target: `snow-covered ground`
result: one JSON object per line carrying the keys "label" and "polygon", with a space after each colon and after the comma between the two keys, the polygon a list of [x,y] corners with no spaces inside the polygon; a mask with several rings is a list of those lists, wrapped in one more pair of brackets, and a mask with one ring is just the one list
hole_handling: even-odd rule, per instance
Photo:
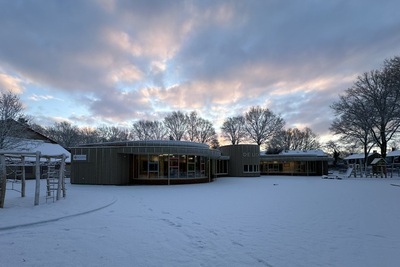
{"label": "snow-covered ground", "polygon": [[22,199],[16,191],[7,190],[5,208],[0,210],[0,266],[308,266],[400,266],[400,185],[399,179],[357,178],[342,180],[322,179],[318,177],[296,177],[267,176],[258,178],[219,178],[214,183],[204,184],[165,186],[97,186],[68,184],[67,198],[59,201],[46,203],[43,180],[40,206],[34,206],[34,181],[28,181],[26,198]]}

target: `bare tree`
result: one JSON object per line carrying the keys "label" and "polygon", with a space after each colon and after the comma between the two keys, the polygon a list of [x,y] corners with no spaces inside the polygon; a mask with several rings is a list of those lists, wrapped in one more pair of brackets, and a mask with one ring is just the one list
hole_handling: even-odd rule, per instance
{"label": "bare tree", "polygon": [[371,129],[372,122],[371,121],[375,115],[371,106],[366,104],[359,94],[351,88],[345,91],[345,94],[340,96],[339,101],[333,103],[331,107],[334,111],[336,117],[332,123],[330,129],[331,132],[341,137],[341,143],[349,145],[361,145],[364,153],[364,169],[366,170],[367,159],[370,151],[376,142]]}
{"label": "bare tree", "polygon": [[197,129],[197,137],[196,141],[202,143],[211,143],[213,139],[216,139],[216,132],[211,122],[205,119],[201,118],[200,118],[198,122]]}
{"label": "bare tree", "polygon": [[334,160],[333,164],[335,168],[336,167],[340,157],[341,152],[340,150],[340,146],[335,142],[331,140],[324,145],[324,146],[331,154],[334,159]]}
{"label": "bare tree", "polygon": [[258,146],[266,142],[278,132],[281,131],[285,124],[284,120],[280,117],[276,115],[268,109],[264,109],[258,106],[257,107],[253,107],[245,114],[246,124],[246,130],[248,135],[248,139],[255,142]]}
{"label": "bare tree", "polygon": [[164,118],[164,125],[166,128],[169,134],[171,139],[176,140],[182,140],[187,130],[188,120],[188,116],[185,114],[179,111],[175,111],[168,115]]}
{"label": "bare tree", "polygon": [[[381,73],[381,78],[382,84],[381,88],[377,87],[372,90],[367,90],[367,99],[372,103],[374,103],[374,112],[376,115],[371,128],[373,129],[373,135],[377,143],[380,147],[382,157],[386,158],[388,142],[397,134],[400,127],[400,57],[397,56],[384,62],[384,67]],[[366,82],[369,81],[365,79],[355,86],[365,88]],[[368,85],[367,88],[371,89]]]}
{"label": "bare tree", "polygon": [[237,116],[235,117],[230,117],[225,120],[222,127],[221,126],[222,135],[224,139],[230,141],[232,145],[236,145],[243,141],[246,135],[245,124],[245,118],[242,116]]}
{"label": "bare tree", "polygon": [[21,131],[21,126],[18,122],[22,115],[23,107],[18,96],[11,92],[1,92],[0,97],[0,149],[13,149],[17,148],[20,144],[21,140],[24,136],[24,131]]}
{"label": "bare tree", "polygon": [[90,144],[97,143],[101,142],[100,134],[96,128],[86,127],[84,127],[79,129],[80,139],[80,144]]}
{"label": "bare tree", "polygon": [[134,123],[133,122],[133,127],[132,131],[134,138],[138,139],[139,140],[161,140],[165,139],[166,135],[166,130],[162,122],[156,121],[140,120]]}
{"label": "bare tree", "polygon": [[46,131],[46,129],[40,125],[39,124],[32,122],[34,121],[29,121],[28,124],[31,129],[45,136],[47,136]]}
{"label": "bare tree", "polygon": [[196,111],[192,111],[187,117],[188,122],[187,123],[187,132],[186,139],[189,141],[203,143],[210,143],[212,139],[216,137],[216,133],[214,128],[211,122],[198,116]]}
{"label": "bare tree", "polygon": [[267,153],[278,153],[284,150],[311,150],[320,148],[320,143],[317,136],[310,128],[306,127],[303,131],[296,128],[290,128],[287,130],[282,130],[275,134],[268,143]]}
{"label": "bare tree", "polygon": [[196,111],[192,111],[187,118],[187,140],[193,142],[197,141],[199,133],[198,132],[198,125],[201,118],[198,115]]}
{"label": "bare tree", "polygon": [[321,144],[319,140],[319,136],[315,133],[308,127],[307,127],[301,132],[300,139],[298,145],[298,149],[303,150],[313,150],[321,148]]}
{"label": "bare tree", "polygon": [[218,149],[220,146],[220,144],[217,138],[216,137],[212,139],[210,143],[210,147],[213,149]]}
{"label": "bare tree", "polygon": [[149,140],[149,134],[148,132],[150,121],[144,120],[140,120],[132,124],[132,130],[133,138],[137,139],[138,140]]}
{"label": "bare tree", "polygon": [[125,141],[129,140],[129,132],[127,129],[114,126],[102,126],[96,129],[99,133],[100,137],[103,142],[108,142]]}
{"label": "bare tree", "polygon": [[154,120],[155,121],[151,121],[149,125],[150,131],[150,138],[153,140],[163,140],[165,139],[167,135],[167,131],[162,122]]}
{"label": "bare tree", "polygon": [[[344,119],[348,121],[347,127],[354,125],[361,126],[353,122],[358,120],[363,119],[362,123],[366,123],[365,131],[369,130],[381,150],[382,157],[386,157],[387,151],[387,143],[397,134],[400,127],[400,58],[396,57],[392,59],[385,60],[383,69],[367,72],[357,78],[353,86],[347,90],[344,95],[340,98],[339,103],[346,101],[346,98],[351,98],[350,107],[341,111],[337,108],[340,116],[339,120]],[[361,111],[356,115],[355,108]],[[350,115],[347,113],[350,109]],[[335,105],[331,108],[335,109]]]}
{"label": "bare tree", "polygon": [[47,127],[46,130],[47,136],[51,139],[55,141],[62,146],[66,148],[68,148],[79,144],[80,142],[80,132],[78,127],[77,126],[73,126],[71,123],[67,122],[56,122],[53,126]]}

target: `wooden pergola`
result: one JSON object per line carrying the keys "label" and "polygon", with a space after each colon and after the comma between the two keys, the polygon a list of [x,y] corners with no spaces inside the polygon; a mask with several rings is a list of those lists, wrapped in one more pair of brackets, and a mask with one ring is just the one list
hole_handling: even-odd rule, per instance
{"label": "wooden pergola", "polygon": [[35,166],[35,181],[36,179],[35,192],[34,205],[39,205],[40,191],[41,166],[49,166],[56,163],[60,165],[58,177],[53,177],[51,182],[48,174],[47,179],[48,194],[50,189],[56,190],[56,200],[61,199],[61,192],[63,193],[63,197],[66,197],[65,182],[65,161],[67,157],[65,154],[57,155],[42,155],[40,151],[34,152],[8,151],[0,151],[0,208],[4,208],[7,180],[7,167],[22,167],[21,178],[21,197],[25,197],[25,166]]}

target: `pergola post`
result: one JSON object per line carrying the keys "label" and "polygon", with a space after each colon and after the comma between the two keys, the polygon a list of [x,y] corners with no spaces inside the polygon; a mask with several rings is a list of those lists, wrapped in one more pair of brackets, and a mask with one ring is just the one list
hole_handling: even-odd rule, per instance
{"label": "pergola post", "polygon": [[1,154],[0,155],[0,167],[1,165],[0,174],[0,208],[4,208],[5,195],[6,191],[6,182],[7,184],[6,169],[5,156]]}
{"label": "pergola post", "polygon": [[22,163],[22,170],[21,187],[21,197],[25,197],[25,181],[26,177],[25,166],[25,156],[23,156],[21,157]]}
{"label": "pergola post", "polygon": [[36,154],[36,182],[35,195],[34,206],[39,205],[40,191],[40,155],[41,155],[40,151],[37,151]]}
{"label": "pergola post", "polygon": [[65,162],[65,158],[66,158],[65,154],[63,154],[61,159],[61,163],[59,171],[58,187],[57,190],[56,200],[60,200],[61,194],[61,189],[63,189],[64,196],[65,198],[64,181],[64,176]]}

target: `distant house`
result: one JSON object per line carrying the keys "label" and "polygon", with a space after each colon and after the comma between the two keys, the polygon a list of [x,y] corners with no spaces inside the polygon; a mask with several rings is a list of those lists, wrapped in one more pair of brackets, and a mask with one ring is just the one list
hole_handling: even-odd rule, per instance
{"label": "distant house", "polygon": [[[6,152],[8,151],[26,153],[30,153],[39,151],[42,155],[51,156],[66,154],[67,158],[65,162],[67,174],[69,173],[71,160],[71,156],[70,152],[56,142],[48,138],[42,134],[32,129],[26,124],[15,121],[13,121],[13,127],[15,127],[18,129],[19,133],[17,137],[10,136],[5,137],[10,139],[14,145],[11,149],[0,150],[0,152]],[[35,169],[34,164],[29,164],[29,162],[34,162],[35,158],[26,157],[28,158],[24,159],[27,161],[26,165],[32,165],[25,168],[26,177],[27,179],[35,177]],[[47,160],[42,158],[41,161]]]}
{"label": "distant house", "polygon": [[393,150],[395,151],[388,152],[386,157],[388,164],[391,164],[400,165],[400,150]]}
{"label": "distant house", "polygon": [[[346,157],[344,159],[347,165],[354,165],[352,164],[360,165],[364,165],[365,157],[364,153],[360,153],[358,154],[353,154]],[[381,156],[377,151],[373,151],[373,152],[368,154],[367,161],[367,166],[370,166],[372,162],[375,158],[381,158]]]}
{"label": "distant house", "polygon": [[261,153],[260,158],[260,173],[267,175],[302,175],[310,176],[327,175],[328,171],[328,162],[333,161],[333,158],[327,155],[321,150],[291,150],[293,151],[287,150],[289,151],[283,151],[278,154],[269,154]]}

